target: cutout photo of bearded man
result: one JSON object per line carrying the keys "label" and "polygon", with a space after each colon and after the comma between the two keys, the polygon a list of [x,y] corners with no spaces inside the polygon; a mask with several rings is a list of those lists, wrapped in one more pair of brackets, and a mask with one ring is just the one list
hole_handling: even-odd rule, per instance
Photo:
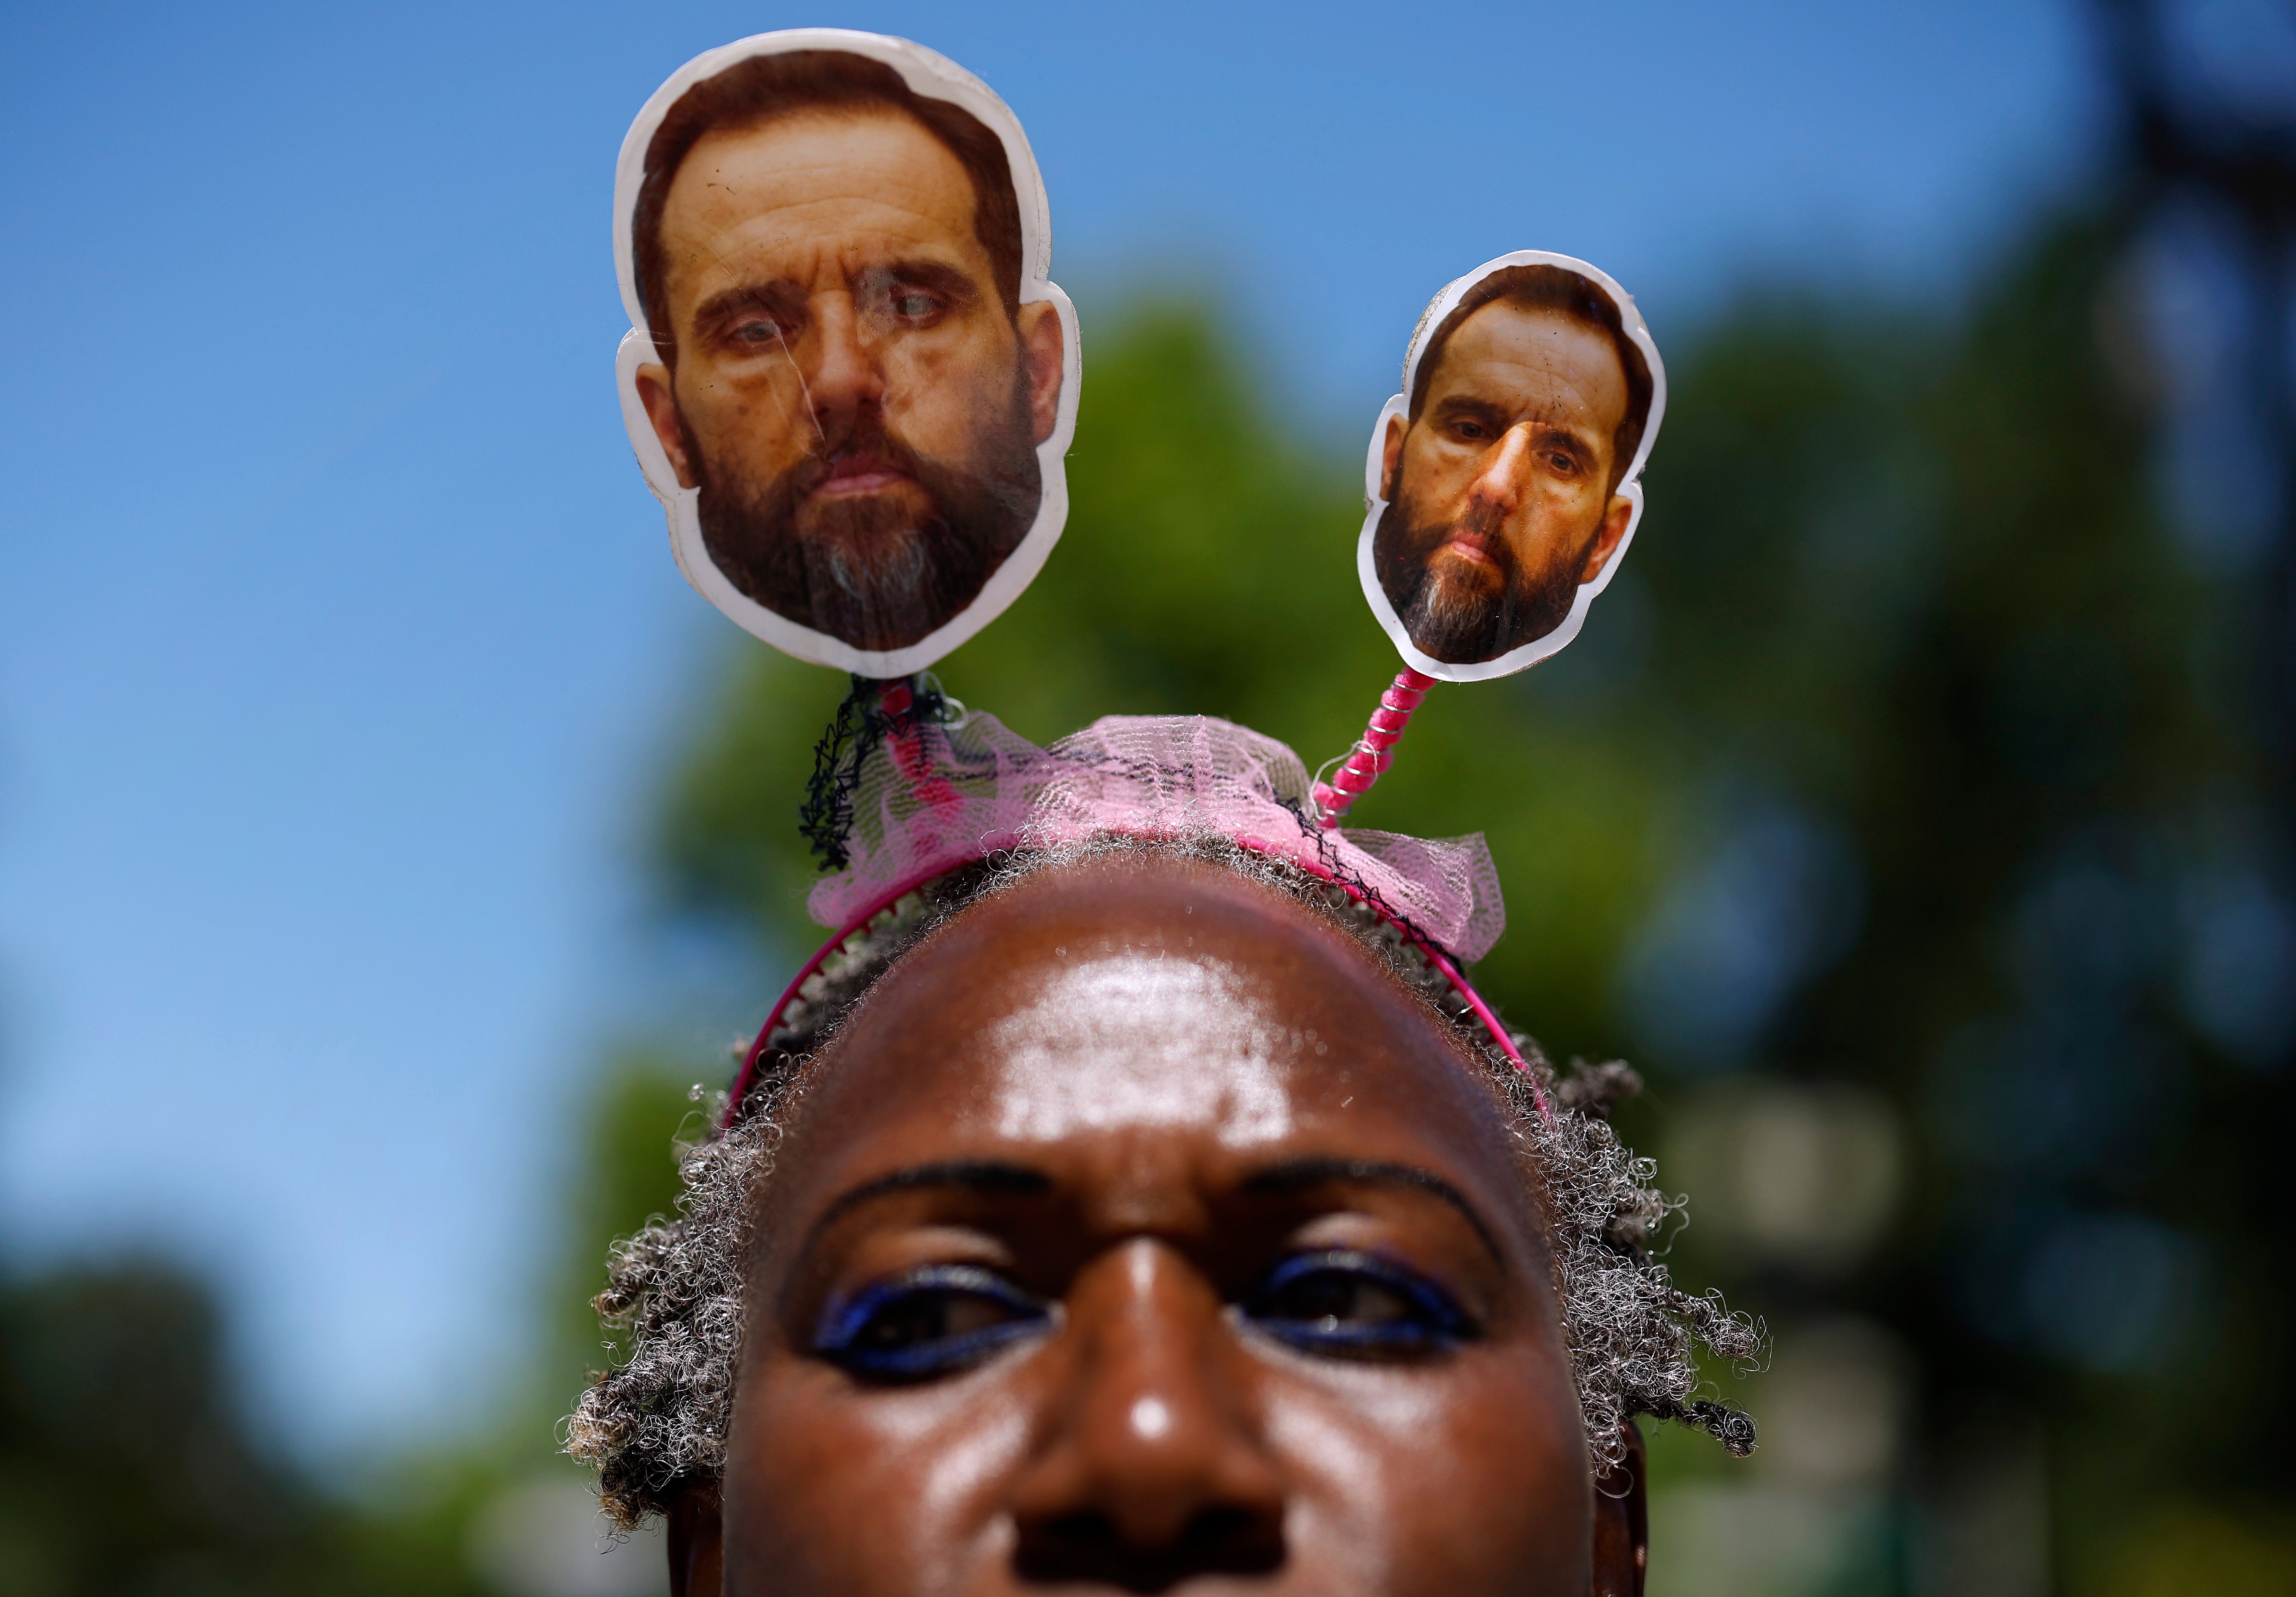
{"label": "cutout photo of bearded man", "polygon": [[1380,471],[1385,509],[1377,524],[1372,560],[1380,586],[1413,646],[1433,661],[1465,667],[1492,661],[1554,634],[1571,614],[1583,586],[1599,582],[1630,530],[1636,504],[1621,488],[1642,444],[1654,392],[1650,364],[1623,324],[1620,306],[1602,286],[1562,266],[1505,266],[1478,281],[1437,325],[1416,363],[1406,409],[1386,418]]}
{"label": "cutout photo of bearded man", "polygon": [[1037,524],[1045,490],[1038,450],[1058,430],[1065,333],[1055,303],[1025,300],[1022,213],[1012,155],[997,132],[956,102],[921,94],[889,62],[853,51],[803,49],[752,55],[685,89],[652,132],[629,225],[631,265],[657,356],[636,371],[636,395],[680,487],[694,490],[706,557],[741,595],[790,624],[875,655],[914,648],[969,608]]}

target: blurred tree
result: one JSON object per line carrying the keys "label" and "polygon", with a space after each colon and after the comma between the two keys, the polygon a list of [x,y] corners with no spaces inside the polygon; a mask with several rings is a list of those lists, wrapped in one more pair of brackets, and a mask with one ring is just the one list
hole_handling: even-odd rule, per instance
{"label": "blurred tree", "polygon": [[643,1596],[662,1586],[658,1547],[630,1547],[604,1576],[594,1567],[600,1533],[581,1471],[554,1454],[554,1428],[584,1373],[606,1359],[586,1298],[598,1288],[608,1244],[673,1205],[677,1186],[674,1142],[698,1124],[688,1086],[701,1072],[642,1049],[609,1058],[578,1134],[561,1265],[548,1274],[549,1309],[535,1357],[467,1433],[383,1464],[353,1484],[321,1483],[266,1446],[246,1414],[212,1289],[180,1265],[135,1256],[0,1281],[0,1597],[234,1597],[322,1592],[344,1597]]}
{"label": "blurred tree", "polygon": [[[1852,1273],[1775,1248],[1742,1280],[1784,1327],[1854,1308],[1910,1339],[1932,1467],[1966,1471],[2037,1428],[2053,1463],[2046,1513],[2070,1587],[2103,1590],[2133,1556],[2128,1506],[2185,1491],[2235,1502],[2284,1493],[2284,1397],[2266,1349],[2285,1315],[2284,1268],[2234,1270],[2233,1261],[2286,1258],[2266,1202],[2286,1085],[2234,1056],[2193,1001],[2194,917],[2251,770],[2211,671],[2212,594],[2180,553],[2158,505],[2151,386],[2128,382],[2123,216],[2108,210],[2048,227],[2003,263],[1948,341],[1836,353],[1834,381],[1786,395],[1716,342],[1692,359],[1653,497],[1670,514],[1642,554],[1677,659],[1663,673],[1691,709],[1672,741],[1768,771],[1769,792],[1821,846],[1757,849],[1773,899],[1808,882],[1800,913],[1764,909],[1765,889],[1693,866],[1691,895],[1716,888],[1778,952],[1824,950],[1802,992],[1775,1006],[1759,1063],[1803,1084],[1850,1081],[1882,1090],[1915,1140],[1912,1200],[1894,1241]],[[1652,1057],[1677,1080],[1723,1065],[1712,1038],[1751,965],[1701,946],[1731,941],[1676,900],[1653,909],[1643,977],[1625,995],[1664,1011]],[[1820,498],[1783,501],[1764,479],[1781,460]],[[1854,937],[1823,935],[1828,899],[1853,905]],[[1686,1258],[1719,1261],[1693,1229]]]}
{"label": "blurred tree", "polygon": [[326,1499],[258,1444],[235,1400],[209,1291],[175,1265],[133,1258],[11,1282],[0,1290],[0,1593],[8,1597],[217,1597],[228,1593],[462,1593],[472,1591],[455,1557],[440,1558],[408,1524],[394,1523],[381,1534],[356,1511]]}
{"label": "blurred tree", "polygon": [[[2235,631],[2239,687],[2258,779],[2272,798],[2284,853],[2296,843],[2296,369],[2292,369],[2296,289],[2296,22],[2284,7],[2188,0],[2094,0],[2124,148],[2126,224],[2133,243],[2181,228],[2202,235],[2187,240],[2226,268],[2220,311],[2232,324],[2232,356],[2213,376],[2229,402],[2206,406],[2210,420],[2231,434],[2210,463],[2251,476],[2259,491],[2254,512],[2261,523],[2240,594],[2227,595],[2226,618]],[[2277,862],[2284,892],[2291,862]]]}

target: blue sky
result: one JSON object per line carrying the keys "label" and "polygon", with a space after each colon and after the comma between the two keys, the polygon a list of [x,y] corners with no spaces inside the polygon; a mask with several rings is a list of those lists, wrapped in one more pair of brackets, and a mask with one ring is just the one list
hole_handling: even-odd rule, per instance
{"label": "blue sky", "polygon": [[680,990],[645,938],[635,841],[660,769],[720,661],[745,643],[682,585],[621,433],[610,374],[622,322],[607,250],[612,160],[628,119],[660,80],[698,51],[770,27],[833,23],[915,37],[980,73],[1024,120],[1054,208],[1054,270],[1083,315],[1088,407],[1092,333],[1140,286],[1183,282],[1218,294],[1302,432],[1350,442],[1384,398],[1417,310],[1448,277],[1509,248],[1554,248],[1594,259],[1636,291],[1662,346],[1744,280],[1786,268],[1820,284],[1949,295],[2025,210],[2079,175],[2098,138],[2080,14],[2058,0],[1551,4],[1467,12],[1340,5],[739,7],[705,4],[15,8],[0,70],[0,291],[15,314],[13,380],[0,389],[0,1237],[20,1259],[135,1244],[183,1254],[224,1282],[262,1400],[299,1445],[326,1454],[454,1425],[513,1366],[562,1165],[557,1136],[606,1036]]}

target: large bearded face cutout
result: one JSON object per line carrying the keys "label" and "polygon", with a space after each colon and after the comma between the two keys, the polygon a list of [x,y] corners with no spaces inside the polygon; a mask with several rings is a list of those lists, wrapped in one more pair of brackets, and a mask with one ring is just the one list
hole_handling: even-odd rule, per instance
{"label": "large bearded face cutout", "polygon": [[832,29],[761,35],[695,59],[655,93],[626,138],[617,184],[617,258],[633,327],[617,361],[625,418],[649,486],[664,504],[679,566],[696,588],[749,632],[800,659],[879,679],[926,668],[1000,613],[1040,569],[1066,519],[1063,456],[1073,429],[1080,364],[1074,308],[1047,277],[1049,232],[1043,184],[1017,120],[987,86],[938,54],[906,41]]}

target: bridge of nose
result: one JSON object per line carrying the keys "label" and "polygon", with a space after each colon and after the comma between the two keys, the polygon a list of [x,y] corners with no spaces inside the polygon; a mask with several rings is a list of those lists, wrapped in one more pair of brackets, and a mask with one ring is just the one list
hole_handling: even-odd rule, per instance
{"label": "bridge of nose", "polygon": [[1046,1473],[1026,1495],[1037,1516],[1085,1513],[1110,1519],[1136,1545],[1155,1545],[1176,1536],[1207,1509],[1280,1519],[1281,1485],[1269,1457],[1245,1350],[1230,1345],[1227,1318],[1217,1288],[1181,1250],[1152,1238],[1135,1238],[1101,1255],[1078,1274],[1071,1290],[1063,1339],[1071,1344]]}
{"label": "bridge of nose", "polygon": [[1471,486],[1471,492],[1501,507],[1510,506],[1521,496],[1528,472],[1535,422],[1527,419],[1514,423],[1504,433],[1486,458]]}

